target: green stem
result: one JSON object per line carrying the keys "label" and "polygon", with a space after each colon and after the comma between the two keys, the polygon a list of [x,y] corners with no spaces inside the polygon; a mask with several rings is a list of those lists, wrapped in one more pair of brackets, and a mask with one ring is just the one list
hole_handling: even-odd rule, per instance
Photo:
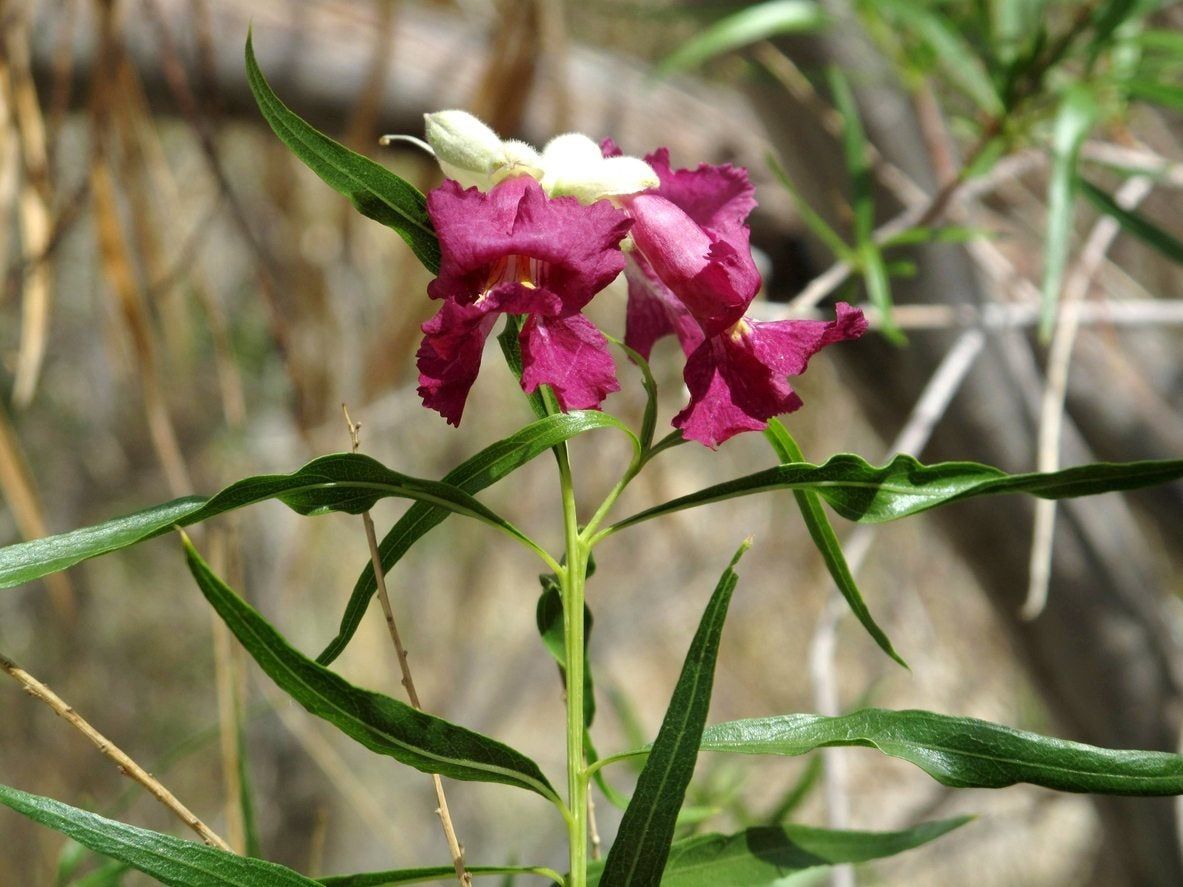
{"label": "green stem", "polygon": [[584,611],[587,547],[579,532],[574,491],[566,445],[556,448],[560,474],[566,545],[566,563],[559,574],[563,599],[566,672],[566,713],[569,828],[569,874],[568,887],[585,887],[588,856],[588,807],[587,803],[588,777],[585,766],[584,670],[585,666]]}

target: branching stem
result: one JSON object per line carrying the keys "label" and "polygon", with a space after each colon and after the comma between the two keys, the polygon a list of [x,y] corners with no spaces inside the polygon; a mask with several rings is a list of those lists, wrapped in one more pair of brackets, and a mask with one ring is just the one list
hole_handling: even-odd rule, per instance
{"label": "branching stem", "polygon": [[[411,705],[418,710],[423,710],[412,676],[406,650],[402,643],[386,586],[374,524],[369,512],[365,510],[362,515],[378,596],[395,650],[401,673],[401,682],[407,693]],[[438,805],[436,812],[440,820],[459,884],[463,887],[471,887],[472,879],[466,869],[463,857],[463,848],[457,836],[450,814],[441,778],[438,774],[431,774]],[[341,404],[351,439],[352,451],[356,453],[360,446],[358,434],[361,426],[352,421],[346,405]]]}

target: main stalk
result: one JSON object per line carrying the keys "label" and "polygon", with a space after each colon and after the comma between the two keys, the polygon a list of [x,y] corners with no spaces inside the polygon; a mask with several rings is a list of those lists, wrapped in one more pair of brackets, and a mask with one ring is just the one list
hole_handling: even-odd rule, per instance
{"label": "main stalk", "polygon": [[587,792],[588,782],[585,770],[584,673],[585,665],[584,604],[587,553],[585,542],[580,538],[574,492],[566,446],[560,447],[558,457],[563,506],[566,549],[566,560],[560,580],[563,606],[566,676],[566,712],[569,825],[569,872],[568,887],[585,887],[588,856],[588,815]]}

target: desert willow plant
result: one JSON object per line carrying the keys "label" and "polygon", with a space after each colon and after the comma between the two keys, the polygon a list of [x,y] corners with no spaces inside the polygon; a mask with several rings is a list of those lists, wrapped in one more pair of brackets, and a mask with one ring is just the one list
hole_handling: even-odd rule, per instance
{"label": "desert willow plant", "polygon": [[[423,404],[459,427],[491,333],[501,323],[500,348],[535,417],[519,431],[476,452],[439,481],[407,476],[355,451],[320,457],[291,474],[246,478],[212,497],[177,500],[93,527],[0,550],[0,583],[13,586],[253,503],[276,498],[301,515],[364,514],[383,496],[415,500],[382,539],[371,536],[372,562],[361,571],[334,640],[315,658],[298,650],[212,571],[182,532],[188,566],[209,603],[264,672],[297,703],[370,750],[435,776],[496,783],[533,793],[555,807],[555,830],[566,829],[567,860],[550,866],[479,865],[463,859],[453,835],[451,861],[436,866],[313,879],[268,861],[234,855],[203,824],[201,844],[125,824],[12,788],[0,787],[2,803],[121,863],[174,885],[381,885],[501,873],[539,876],[564,885],[769,885],[800,869],[875,859],[919,846],[965,824],[961,817],[890,833],[845,832],[774,822],[736,834],[702,834],[675,841],[675,827],[699,752],[800,756],[824,746],[860,744],[912,763],[946,786],[999,788],[1023,781],[1064,791],[1154,795],[1183,794],[1183,757],[1160,752],[1105,750],[975,720],[930,712],[866,709],[835,717],[796,713],[706,725],[719,641],[747,541],[740,540],[704,611],[658,733],[650,744],[597,757],[591,738],[594,692],[586,655],[587,583],[598,544],[668,514],[733,497],[792,490],[808,531],[855,616],[888,657],[904,662],[867,610],[822,504],[846,519],[867,524],[894,520],[970,497],[1017,493],[1053,499],[1146,487],[1183,478],[1183,460],[1086,465],[1044,474],[1012,474],[970,461],[925,465],[905,454],[878,468],[850,453],[809,464],[778,417],[802,406],[789,382],[823,346],[859,339],[867,327],[860,311],[838,302],[831,319],[758,322],[746,313],[761,283],[749,250],[746,220],[755,200],[746,170],[728,166],[674,167],[664,148],[637,159],[579,134],[561,135],[541,149],[502,139],[470,114],[452,110],[426,116],[426,141],[447,179],[426,197],[395,174],[318,133],[279,101],[258,68],[247,40],[247,75],[263,115],[286,146],[364,214],[393,229],[435,276],[426,293],[440,304],[417,351]],[[544,648],[558,663],[566,685],[566,774],[556,780],[520,751],[343,679],[329,667],[350,641],[380,582],[417,540],[454,514],[484,523],[536,555],[545,570],[536,613]],[[714,448],[745,432],[762,432],[771,448],[769,467],[621,517],[614,509],[621,492],[656,458],[676,459],[681,445]],[[554,456],[563,550],[549,550],[475,495],[546,451]],[[623,435],[633,453],[603,502],[579,502],[567,441],[590,432]],[[675,335],[685,356],[686,402],[663,437],[656,433],[657,386],[645,362],[656,339]],[[627,310],[620,341],[599,330],[582,310],[623,271],[629,287]],[[588,858],[592,785],[625,811],[604,860]],[[643,386],[648,403],[637,429],[602,409],[624,376]],[[630,799],[603,782],[602,770],[632,757],[645,761]]]}

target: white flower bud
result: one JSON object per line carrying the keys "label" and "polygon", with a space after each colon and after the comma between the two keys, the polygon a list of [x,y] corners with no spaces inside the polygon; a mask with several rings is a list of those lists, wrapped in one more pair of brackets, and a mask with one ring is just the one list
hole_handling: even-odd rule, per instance
{"label": "white flower bud", "polygon": [[493,130],[473,115],[460,110],[446,110],[425,115],[426,140],[430,144],[445,175],[457,181],[464,187],[476,186],[485,189],[491,185],[494,172],[504,164],[505,154],[502,141]]}
{"label": "white flower bud", "polygon": [[639,158],[619,157],[604,158],[599,146],[587,136],[575,132],[553,138],[544,148],[541,159],[545,171],[542,180],[543,189],[552,196],[575,196],[581,203],[590,204],[598,200],[638,193],[658,186],[659,180],[650,166]]}

